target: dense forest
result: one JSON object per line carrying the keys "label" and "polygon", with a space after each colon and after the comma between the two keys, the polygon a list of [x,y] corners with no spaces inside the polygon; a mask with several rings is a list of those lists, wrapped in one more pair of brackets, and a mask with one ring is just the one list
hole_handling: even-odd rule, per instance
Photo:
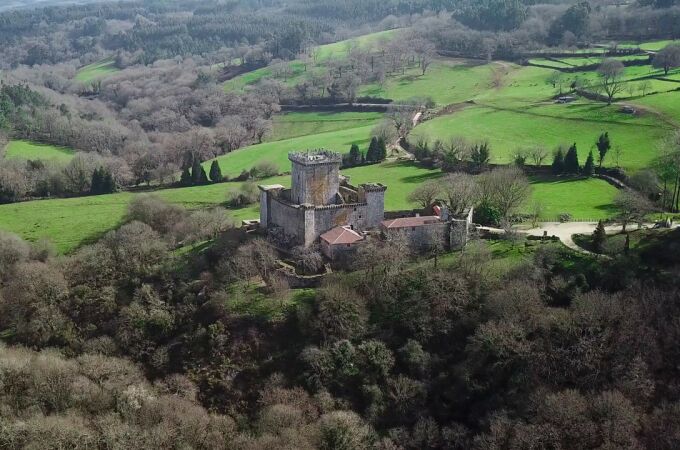
{"label": "dense forest", "polygon": [[[500,273],[493,269],[493,255],[483,241],[471,246],[447,267],[413,254],[398,240],[371,244],[357,255],[354,272],[336,274],[317,291],[291,293],[276,277],[276,256],[268,245],[218,221],[223,214],[200,218],[152,197],[141,197],[130,206],[127,224],[69,257],[56,258],[46,243],[30,245],[7,233],[0,234],[0,327],[7,346],[0,348],[0,445],[4,448],[147,448],[508,449],[542,448],[595,449],[671,449],[679,446],[680,394],[678,387],[678,231],[654,238],[642,249],[610,260],[579,256],[551,243],[533,244],[527,258]],[[220,233],[216,243],[180,257],[170,251],[192,228]],[[267,315],[237,306],[263,295],[270,304]],[[265,280],[255,291],[245,280]],[[508,249],[526,247],[522,242],[508,243]]]}

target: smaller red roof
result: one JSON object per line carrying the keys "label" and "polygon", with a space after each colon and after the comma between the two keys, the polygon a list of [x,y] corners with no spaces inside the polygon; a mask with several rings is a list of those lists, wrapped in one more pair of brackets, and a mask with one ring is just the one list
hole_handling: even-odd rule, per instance
{"label": "smaller red roof", "polygon": [[442,222],[439,216],[420,216],[418,217],[412,217],[400,218],[382,221],[382,225],[388,229],[393,229],[415,227],[423,226],[429,224],[438,223]]}
{"label": "smaller red roof", "polygon": [[336,227],[321,235],[320,238],[332,245],[336,245],[351,244],[355,243],[364,239],[364,237],[360,234],[348,226],[343,226],[339,227]]}

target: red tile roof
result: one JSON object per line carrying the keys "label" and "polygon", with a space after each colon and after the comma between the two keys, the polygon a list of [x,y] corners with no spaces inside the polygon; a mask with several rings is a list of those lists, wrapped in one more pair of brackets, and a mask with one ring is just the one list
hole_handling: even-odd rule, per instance
{"label": "red tile roof", "polygon": [[400,218],[382,221],[382,225],[388,229],[393,229],[413,227],[417,227],[429,224],[436,223],[440,223],[441,221],[440,217],[436,216],[422,216],[418,217],[412,217]]}
{"label": "red tile roof", "polygon": [[343,226],[339,227],[336,227],[321,235],[320,238],[332,245],[336,245],[351,244],[355,243],[364,239],[362,235],[353,230],[348,226]]}

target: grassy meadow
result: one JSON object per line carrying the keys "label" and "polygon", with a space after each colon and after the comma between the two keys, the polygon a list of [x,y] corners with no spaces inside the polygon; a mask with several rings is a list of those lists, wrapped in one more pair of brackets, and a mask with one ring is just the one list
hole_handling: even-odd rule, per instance
{"label": "grassy meadow", "polygon": [[42,144],[21,140],[12,140],[6,147],[4,157],[7,159],[34,160],[51,161],[59,163],[68,163],[72,158],[74,154],[73,150],[67,148]]}
{"label": "grassy meadow", "polygon": [[[388,30],[369,34],[333,43],[319,46],[314,49],[314,56],[306,63],[301,60],[294,60],[287,63],[291,73],[287,78],[280,80],[289,86],[293,86],[311,74],[323,71],[329,61],[345,57],[351,49],[358,48],[365,49],[393,39],[400,30]],[[262,79],[273,76],[273,67],[264,67],[259,69],[240,75],[224,83],[223,88],[227,91],[233,91],[242,90],[251,85],[255,84]]]}
{"label": "grassy meadow", "polygon": [[[601,132],[609,132],[613,146],[620,146],[622,150],[620,164],[628,169],[635,170],[646,167],[657,156],[657,142],[671,130],[667,123],[655,121],[653,116],[639,118],[635,116],[618,113],[616,106],[607,107],[599,104],[584,103],[563,105],[541,105],[520,110],[507,110],[484,106],[471,106],[453,114],[439,117],[419,125],[413,132],[445,140],[456,135],[473,140],[487,140],[491,145],[493,163],[511,163],[519,150],[540,144],[551,150],[560,145],[570,145],[576,142],[582,165],[590,150],[596,150],[595,143]],[[550,164],[551,160],[547,158],[544,164]]]}
{"label": "grassy meadow", "polygon": [[383,117],[383,113],[343,112],[339,113],[327,112],[292,112],[276,116],[273,121],[273,130],[267,141],[278,141],[298,137],[318,134],[376,125]]}
{"label": "grassy meadow", "polygon": [[75,79],[80,82],[86,83],[103,78],[108,75],[118,72],[119,70],[115,65],[115,61],[111,58],[105,59],[80,68],[77,73]]}
{"label": "grassy meadow", "polygon": [[525,212],[531,213],[536,204],[540,205],[540,220],[549,221],[556,221],[561,214],[569,213],[574,220],[596,220],[610,218],[618,212],[612,203],[618,191],[615,187],[600,179],[594,178],[571,178],[535,177],[531,179],[532,191],[531,199],[524,208]]}
{"label": "grassy meadow", "polygon": [[[358,144],[362,150],[366,151],[370,138],[370,132],[374,125],[369,125],[304,136],[279,141],[267,142],[240,149],[217,158],[220,164],[223,174],[232,177],[239,175],[243,169],[248,170],[261,161],[269,161],[275,163],[281,172],[289,171],[288,152],[310,150],[323,148],[347,154],[352,144]],[[211,162],[207,162],[203,164],[208,171]]]}

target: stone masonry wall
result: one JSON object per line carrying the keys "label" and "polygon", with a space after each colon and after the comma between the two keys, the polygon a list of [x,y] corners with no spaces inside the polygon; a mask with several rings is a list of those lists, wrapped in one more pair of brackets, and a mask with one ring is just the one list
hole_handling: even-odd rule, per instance
{"label": "stone masonry wall", "polygon": [[269,208],[270,226],[276,226],[281,227],[286,235],[294,239],[296,243],[300,244],[304,243],[304,211],[297,207],[288,204],[270,196],[268,204]]}
{"label": "stone masonry wall", "polygon": [[339,164],[329,163],[312,164],[306,165],[295,162],[292,163],[292,184],[291,201],[296,204],[327,205],[336,203],[336,198],[339,191]]}
{"label": "stone masonry wall", "polygon": [[317,237],[335,227],[347,225],[352,226],[356,230],[364,230],[366,227],[366,222],[367,206],[362,204],[351,204],[339,206],[318,208],[314,209],[314,231]]}
{"label": "stone masonry wall", "polygon": [[412,248],[416,251],[422,251],[432,247],[435,243],[443,248],[448,248],[449,230],[450,223],[446,222],[438,222],[415,227],[408,227],[396,229],[388,229],[385,231],[388,237],[392,237],[400,234],[404,235]]}

